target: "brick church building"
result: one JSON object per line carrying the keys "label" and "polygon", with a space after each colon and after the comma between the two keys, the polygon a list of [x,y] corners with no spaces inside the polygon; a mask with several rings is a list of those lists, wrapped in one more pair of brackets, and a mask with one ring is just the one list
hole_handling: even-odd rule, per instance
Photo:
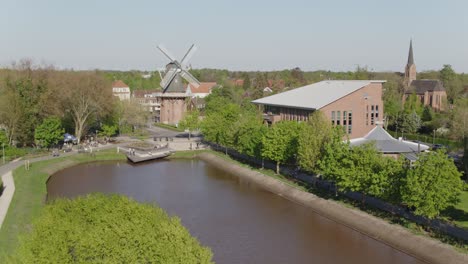
{"label": "brick church building", "polygon": [[414,62],[414,57],[413,52],[412,41],[410,41],[410,45],[408,59],[407,64],[405,68],[405,91],[403,97],[403,104],[409,96],[415,93],[422,105],[426,106],[430,106],[433,110],[437,111],[441,111],[445,110],[446,99],[447,97],[445,88],[440,80],[425,79],[417,80],[417,75],[416,66]]}

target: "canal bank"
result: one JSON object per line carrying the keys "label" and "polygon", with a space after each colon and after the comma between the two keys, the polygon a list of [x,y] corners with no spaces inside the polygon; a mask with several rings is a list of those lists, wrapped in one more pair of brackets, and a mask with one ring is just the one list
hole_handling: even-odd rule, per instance
{"label": "canal bank", "polygon": [[5,170],[9,170],[13,177],[15,189],[11,201],[6,207],[6,214],[2,225],[0,228],[0,264],[4,258],[12,253],[18,244],[18,236],[26,230],[28,230],[33,219],[38,216],[45,203],[47,193],[46,184],[49,176],[65,168],[84,163],[108,160],[125,160],[125,154],[117,153],[115,149],[95,152],[93,155],[71,153],[58,158],[42,157],[32,161],[28,171],[23,165],[24,161],[9,164],[5,166]]}
{"label": "canal bank", "polygon": [[237,177],[248,180],[269,191],[290,200],[305,206],[311,209],[315,212],[327,218],[350,228],[408,254],[426,262],[433,263],[468,263],[468,255],[457,252],[451,247],[433,239],[426,237],[415,235],[402,227],[390,224],[383,220],[358,210],[348,208],[338,203],[320,198],[310,193],[303,191],[260,173],[238,165],[210,153],[199,153],[197,157],[219,168],[230,172]]}

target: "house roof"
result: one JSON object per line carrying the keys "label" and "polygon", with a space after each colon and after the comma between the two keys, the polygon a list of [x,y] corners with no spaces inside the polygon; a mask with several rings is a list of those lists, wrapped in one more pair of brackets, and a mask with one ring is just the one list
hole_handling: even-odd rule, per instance
{"label": "house roof", "polygon": [[144,98],[145,96],[145,95],[157,93],[159,93],[162,91],[159,89],[154,89],[150,90],[134,90],[133,92],[133,96],[136,98]]}
{"label": "house roof", "polygon": [[413,80],[410,85],[410,89],[409,89],[404,93],[407,94],[415,93],[418,94],[424,94],[425,92],[440,91],[445,91],[445,89],[441,81],[439,80],[432,80],[424,79],[422,80]]}
{"label": "house roof", "polygon": [[386,82],[381,80],[327,80],[308,85],[284,92],[255,100],[251,103],[278,106],[282,106],[306,109],[319,109],[339,99],[372,83],[381,83]]}
{"label": "house roof", "polygon": [[361,138],[351,139],[349,144],[352,146],[357,146],[375,141],[375,145],[378,150],[383,153],[412,153],[420,151],[428,150],[430,148],[426,145],[420,143],[418,148],[418,143],[402,140],[398,140],[394,138],[386,131],[379,125],[378,125],[365,136]]}
{"label": "house roof", "polygon": [[215,82],[201,82],[198,88],[197,88],[191,84],[188,84],[188,88],[190,88],[191,93],[195,94],[198,93],[210,93],[212,88],[218,84]]}
{"label": "house roof", "polygon": [[115,81],[114,81],[112,85],[113,88],[127,88],[130,87],[123,82],[124,81],[119,80]]}

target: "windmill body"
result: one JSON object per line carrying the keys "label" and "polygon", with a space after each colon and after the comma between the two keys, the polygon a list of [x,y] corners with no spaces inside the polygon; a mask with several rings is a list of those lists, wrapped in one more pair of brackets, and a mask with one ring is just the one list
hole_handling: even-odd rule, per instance
{"label": "windmill body", "polygon": [[160,84],[163,91],[161,95],[161,99],[160,122],[166,124],[177,125],[184,116],[187,109],[187,103],[191,96],[186,93],[185,86],[183,80],[184,79],[192,85],[198,87],[200,84],[198,80],[189,73],[188,61],[195,51],[195,47],[193,44],[179,63],[165,48],[160,45],[158,49],[171,61],[167,64],[165,73]]}

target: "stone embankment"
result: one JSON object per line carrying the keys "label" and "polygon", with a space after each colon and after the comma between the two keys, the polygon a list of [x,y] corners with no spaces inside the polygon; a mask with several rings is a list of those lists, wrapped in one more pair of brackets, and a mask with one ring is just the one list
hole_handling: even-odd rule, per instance
{"label": "stone embankment", "polygon": [[292,201],[306,206],[318,214],[329,219],[366,235],[425,262],[432,263],[442,263],[446,264],[450,263],[463,264],[468,263],[468,255],[455,251],[455,249],[436,240],[426,237],[416,235],[401,226],[393,225],[381,219],[358,210],[346,207],[338,203],[318,197],[313,194],[299,190],[273,178],[225,160],[215,155],[208,153],[202,153],[197,156],[207,162],[221,169],[228,171],[238,177],[244,179],[248,180],[263,188]]}

